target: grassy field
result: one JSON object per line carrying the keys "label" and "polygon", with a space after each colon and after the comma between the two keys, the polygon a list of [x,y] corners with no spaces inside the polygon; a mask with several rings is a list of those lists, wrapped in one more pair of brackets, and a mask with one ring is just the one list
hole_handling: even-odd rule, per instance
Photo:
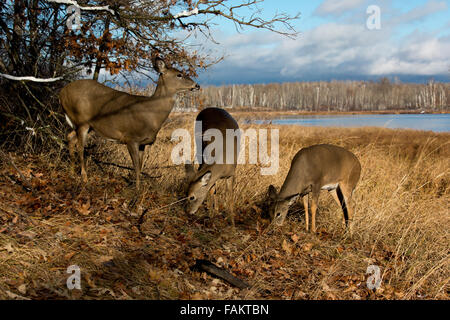
{"label": "grassy field", "polygon": [[[450,134],[376,128],[312,128],[293,126],[251,125],[256,128],[276,127],[280,129],[280,170],[276,176],[260,176],[260,166],[242,165],[237,168],[236,199],[236,231],[231,228],[224,210],[211,219],[204,205],[195,217],[185,215],[182,202],[166,207],[185,196],[186,184],[183,167],[170,165],[170,152],[175,143],[170,141],[172,130],[182,127],[191,129],[195,114],[173,114],[158,135],[157,143],[146,153],[142,193],[135,198],[132,172],[106,163],[132,167],[126,147],[106,142],[92,134],[87,150],[89,183],[83,184],[78,173],[72,173],[66,149],[55,149],[47,154],[36,155],[13,153],[0,164],[0,299],[333,299],[449,299],[449,248]],[[362,165],[361,179],[354,193],[355,211],[353,235],[349,236],[341,225],[342,214],[330,195],[324,191],[320,199],[316,234],[306,233],[301,203],[295,205],[282,228],[267,228],[269,222],[262,217],[267,209],[267,189],[270,184],[280,187],[288,171],[292,157],[300,148],[317,143],[330,143],[346,147],[357,155]],[[207,259],[251,284],[249,290],[239,290],[209,275],[190,270],[196,259]],[[379,265],[382,277],[381,287],[376,292],[366,288],[366,270],[369,265]],[[67,267],[77,264],[81,270],[81,290],[67,290]],[[140,234],[137,225],[140,212],[149,209]],[[226,185],[223,181],[218,187],[219,198]],[[235,118],[244,120],[246,113],[237,113]],[[221,204],[229,200],[221,197]]]}

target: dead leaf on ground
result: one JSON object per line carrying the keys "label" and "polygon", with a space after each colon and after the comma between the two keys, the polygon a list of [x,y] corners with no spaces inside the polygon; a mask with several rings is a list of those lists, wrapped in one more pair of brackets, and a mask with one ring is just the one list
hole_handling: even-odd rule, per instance
{"label": "dead leaf on ground", "polygon": [[283,250],[288,254],[292,254],[292,250],[293,250],[292,246],[288,244],[289,243],[285,240],[283,240],[282,247]]}
{"label": "dead leaf on ground", "polygon": [[85,203],[87,204],[82,204],[81,206],[77,208],[77,211],[81,214],[85,216],[89,215],[90,211],[89,208],[90,210],[90,202]]}
{"label": "dead leaf on ground", "polygon": [[291,237],[291,238],[294,243],[294,244],[298,242],[299,238],[299,236],[295,234],[294,233]]}
{"label": "dead leaf on ground", "polygon": [[77,252],[71,252],[69,253],[64,256],[66,260],[68,260],[72,258],[76,253]]}
{"label": "dead leaf on ground", "polygon": [[29,298],[27,298],[14,293],[7,290],[5,292],[8,296],[9,298],[17,300],[32,300]]}
{"label": "dead leaf on ground", "polygon": [[14,252],[14,248],[12,247],[11,243],[7,243],[3,248],[0,249],[5,250],[9,253],[10,253]]}
{"label": "dead leaf on ground", "polygon": [[27,287],[26,284],[23,284],[21,285],[16,289],[22,294],[25,295],[27,291]]}
{"label": "dead leaf on ground", "polygon": [[307,252],[311,250],[313,246],[313,244],[311,243],[307,243],[302,246],[303,251]]}

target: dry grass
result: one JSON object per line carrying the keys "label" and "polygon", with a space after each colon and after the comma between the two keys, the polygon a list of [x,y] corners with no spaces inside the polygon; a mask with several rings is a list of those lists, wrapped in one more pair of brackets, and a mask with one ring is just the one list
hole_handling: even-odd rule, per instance
{"label": "dry grass", "polygon": [[[94,163],[92,159],[132,166],[126,148],[96,139],[91,141],[90,158],[88,163],[89,185],[83,186],[79,181],[79,176],[70,172],[65,149],[50,155],[12,155],[13,161],[33,185],[34,193],[27,192],[20,184],[17,172],[6,161],[0,168],[0,298],[63,299],[72,298],[95,299],[274,299],[449,299],[449,184],[450,134],[374,128],[313,128],[280,126],[280,170],[276,176],[260,176],[258,166],[244,165],[238,168],[236,197],[237,225],[234,232],[221,214],[212,219],[200,215],[192,218],[184,214],[182,203],[160,210],[154,210],[184,197],[183,167],[158,168],[169,165],[170,152],[175,143],[170,141],[171,130],[181,127],[192,129],[193,115],[172,115],[158,136],[157,142],[147,154],[144,171],[154,178],[145,177],[142,195],[136,199],[124,169]],[[346,234],[341,225],[342,214],[330,196],[325,193],[320,198],[317,234],[305,233],[301,204],[296,205],[282,229],[266,229],[268,222],[259,216],[264,212],[267,187],[270,183],[280,187],[288,171],[292,157],[300,148],[317,143],[331,143],[348,148],[358,156],[364,169],[354,197],[356,208],[353,237]],[[199,258],[208,259],[226,268],[253,285],[250,290],[239,291],[207,275],[191,271],[190,267]],[[79,265],[82,273],[82,291],[66,289],[66,268],[73,264]],[[366,268],[372,264],[380,266],[382,274],[382,287],[374,292],[366,288]],[[141,235],[136,227],[139,212],[150,207],[143,229],[145,235]],[[134,209],[129,206],[133,198],[137,200]],[[219,192],[225,188],[224,183],[219,183]],[[241,119],[246,114],[236,114]]]}

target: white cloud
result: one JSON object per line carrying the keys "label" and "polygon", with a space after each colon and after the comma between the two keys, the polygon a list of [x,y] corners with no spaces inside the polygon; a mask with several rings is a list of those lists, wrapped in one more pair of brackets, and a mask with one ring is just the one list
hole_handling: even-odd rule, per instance
{"label": "white cloud", "polygon": [[326,1],[322,2],[320,6],[316,9],[315,14],[322,16],[331,15],[340,15],[347,11],[355,8],[361,5],[366,0],[324,0]]}
{"label": "white cloud", "polygon": [[[443,9],[448,10],[444,1],[429,0],[423,5],[402,14],[395,15],[393,8],[384,7],[389,11],[388,18],[384,19],[381,30],[368,30],[365,25],[365,21],[360,21],[353,16],[339,21],[325,23],[304,32],[295,41],[272,33],[260,31],[226,37],[222,36],[219,40],[226,52],[227,59],[209,72],[210,76],[208,80],[217,83],[287,81],[303,80],[360,79],[399,75],[409,79],[426,79],[430,77],[448,81],[450,62],[450,36],[439,36],[445,28],[441,30],[425,31],[417,29],[406,35],[397,33],[409,22],[428,17],[434,13]],[[362,7],[363,0],[351,0],[337,1],[325,0],[320,7],[321,12],[338,13],[349,8]],[[365,9],[360,17],[364,19]]]}
{"label": "white cloud", "polygon": [[397,16],[393,18],[390,22],[391,24],[396,25],[412,22],[416,22],[427,17],[432,14],[438,12],[442,11],[447,10],[448,7],[446,2],[444,1],[429,0],[424,4],[413,9],[403,14]]}

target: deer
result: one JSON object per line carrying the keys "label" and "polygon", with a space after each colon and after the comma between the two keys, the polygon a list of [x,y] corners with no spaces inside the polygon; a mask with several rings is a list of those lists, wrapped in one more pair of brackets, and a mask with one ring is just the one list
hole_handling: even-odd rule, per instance
{"label": "deer", "polygon": [[[235,225],[234,216],[234,196],[235,174],[239,152],[239,128],[238,124],[234,118],[225,110],[218,108],[205,108],[196,117],[196,122],[201,122],[202,126],[201,132],[195,132],[201,135],[201,145],[197,145],[197,152],[201,152],[202,161],[196,172],[192,164],[185,164],[186,176],[189,183],[187,194],[187,203],[185,209],[187,213],[192,214],[196,213],[209,193],[215,198],[215,209],[217,209],[216,186],[217,181],[221,179],[226,179],[226,190],[229,206],[230,217],[233,229]],[[223,159],[222,163],[214,162],[209,164],[203,150],[214,141],[205,141],[204,137],[209,129],[215,129],[220,131],[223,138],[219,150],[215,149],[215,159]],[[226,135],[228,130],[233,130],[238,135],[233,138],[234,149],[227,150]],[[230,157],[232,156],[235,160],[226,162],[227,151],[231,152]]]}
{"label": "deer", "polygon": [[75,160],[74,149],[78,144],[78,152],[81,165],[81,173],[82,181],[86,183],[88,179],[84,154],[84,148],[88,132],[91,128],[103,137],[111,141],[126,145],[134,166],[136,178],[136,190],[140,189],[140,178],[146,146],[151,145],[155,142],[157,134],[168,117],[175,103],[175,95],[180,92],[200,90],[200,86],[180,71],[167,65],[163,59],[157,57],[153,63],[155,71],[160,74],[154,94],[150,97],[135,95],[112,89],[94,80],[77,80],[65,86],[60,92],[60,101],[65,112],[67,121],[73,129],[67,136],[70,156],[73,164]]}
{"label": "deer", "polygon": [[293,159],[287,176],[278,194],[274,186],[270,184],[268,192],[270,200],[269,213],[271,219],[277,226],[282,226],[287,215],[290,206],[294,204],[299,197],[302,197],[305,213],[305,217],[306,231],[309,231],[309,215],[308,210],[309,198],[311,198],[311,232],[316,233],[316,227],[315,218],[318,205],[319,195],[321,190],[325,190],[329,191],[336,202],[343,212],[344,216],[344,223],[351,233],[351,224],[353,217],[353,209],[350,203],[352,199],[353,192],[359,180],[361,171],[361,166],[359,161],[353,153],[341,147],[328,144],[320,144],[304,148],[297,152]]}

